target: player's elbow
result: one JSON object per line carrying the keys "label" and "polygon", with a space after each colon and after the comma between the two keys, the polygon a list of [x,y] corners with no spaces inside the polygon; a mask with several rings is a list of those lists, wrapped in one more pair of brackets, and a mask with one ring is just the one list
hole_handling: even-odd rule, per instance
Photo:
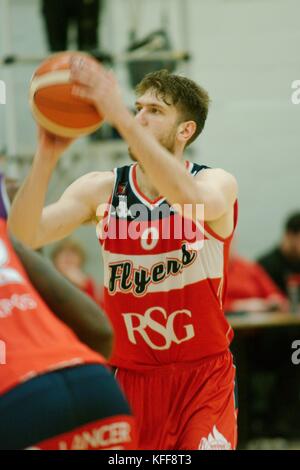
{"label": "player's elbow", "polygon": [[238,189],[236,179],[231,175],[227,174],[226,181],[224,180],[223,184],[217,186],[209,185],[209,183],[203,192],[202,190],[202,197],[200,200],[202,201],[204,209],[204,220],[209,221],[217,220],[227,213],[233,206],[237,196]]}
{"label": "player's elbow", "polygon": [[17,226],[9,220],[8,221],[8,225],[7,223],[9,235],[15,239],[16,240],[20,242],[26,247],[32,249],[36,249],[40,247],[36,246],[35,245],[35,240],[31,237],[27,235],[26,234],[22,228]]}
{"label": "player's elbow", "polygon": [[211,221],[216,220],[222,217],[228,210],[228,206],[225,199],[222,195],[215,195],[213,194],[207,198],[203,201],[203,211],[204,220],[207,221]]}

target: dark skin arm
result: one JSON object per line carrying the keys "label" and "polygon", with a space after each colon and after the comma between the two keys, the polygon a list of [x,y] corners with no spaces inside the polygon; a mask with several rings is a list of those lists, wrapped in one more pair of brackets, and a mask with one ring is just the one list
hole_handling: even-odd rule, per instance
{"label": "dark skin arm", "polygon": [[54,269],[50,262],[31,250],[25,247],[15,239],[11,237],[12,244],[28,275],[33,286],[37,291],[53,313],[71,329],[72,329],[81,341],[86,344],[92,349],[101,354],[106,358],[110,358],[112,347],[113,331],[108,319],[95,302],[75,287]]}

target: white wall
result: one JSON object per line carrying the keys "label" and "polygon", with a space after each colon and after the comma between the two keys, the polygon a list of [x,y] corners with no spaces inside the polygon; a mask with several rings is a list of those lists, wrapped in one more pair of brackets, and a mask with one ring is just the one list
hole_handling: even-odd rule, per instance
{"label": "white wall", "polygon": [[[291,103],[291,84],[296,79],[300,79],[299,58],[300,30],[299,26],[300,0],[163,0],[140,0],[142,15],[138,24],[141,36],[160,26],[160,5],[169,10],[170,33],[175,47],[190,46],[193,59],[188,69],[189,75],[208,89],[212,99],[210,114],[204,134],[195,145],[196,159],[212,166],[220,166],[233,172],[238,179],[240,187],[239,249],[242,254],[254,257],[272,245],[280,236],[282,222],[290,211],[299,209],[300,143],[299,135],[300,117],[300,107]],[[21,54],[45,54],[46,50],[38,0],[10,0],[13,14],[12,36],[14,50]],[[129,0],[109,0],[106,5],[101,34],[103,47],[119,53],[127,47],[130,22]],[[27,105],[27,89],[33,66],[14,68],[14,94],[17,104],[18,136],[18,151],[34,147],[34,127]],[[63,177],[54,179],[51,191],[52,198],[73,178],[90,168],[95,169],[95,160],[90,159],[66,170]],[[85,228],[80,231],[91,253],[96,249],[94,234]],[[5,140],[4,118],[5,107],[0,106],[0,149]],[[126,73],[122,67],[118,67],[117,72],[123,86],[126,87]],[[188,18],[188,37],[183,38],[184,26],[182,19],[185,13]],[[90,269],[99,275],[98,263],[91,261]],[[104,155],[102,167],[115,166]],[[131,96],[127,91],[126,98],[128,102]],[[3,73],[0,69],[0,80]]]}

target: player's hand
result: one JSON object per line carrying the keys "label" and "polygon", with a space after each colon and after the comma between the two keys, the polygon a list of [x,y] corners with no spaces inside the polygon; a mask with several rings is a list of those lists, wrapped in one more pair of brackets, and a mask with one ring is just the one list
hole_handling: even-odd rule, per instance
{"label": "player's hand", "polygon": [[74,81],[73,95],[92,102],[98,110],[99,114],[103,115],[104,119],[112,124],[116,124],[119,118],[124,112],[128,112],[122,98],[119,86],[115,76],[112,71],[107,70],[100,64],[87,62],[83,59],[74,58],[72,62],[71,67],[71,80]]}
{"label": "player's hand", "polygon": [[61,137],[50,133],[40,126],[38,124],[38,142],[37,151],[43,158],[48,157],[55,163],[59,158],[66,150],[72,143],[75,139],[65,138]]}

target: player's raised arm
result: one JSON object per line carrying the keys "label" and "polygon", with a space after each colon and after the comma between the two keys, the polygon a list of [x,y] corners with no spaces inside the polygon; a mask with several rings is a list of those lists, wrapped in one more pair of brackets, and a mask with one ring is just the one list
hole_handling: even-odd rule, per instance
{"label": "player's raised arm", "polygon": [[49,183],[53,172],[60,157],[67,148],[72,142],[72,140],[58,137],[51,134],[39,127],[37,148],[32,165],[29,173],[15,197],[8,220],[8,224],[11,231],[15,236],[25,244],[31,247],[37,247],[36,242],[40,229],[43,208]]}
{"label": "player's raised arm", "polygon": [[112,172],[91,172],[79,178],[66,189],[58,201],[43,208],[38,229],[31,246],[37,248],[59,240],[69,235],[82,224],[91,222],[95,218],[97,206],[102,203],[107,201],[111,192],[113,183],[114,176]]}
{"label": "player's raised arm", "polygon": [[[202,130],[206,117],[209,99],[204,89],[198,89],[199,101],[203,108],[203,115],[198,127],[195,120],[190,118],[190,114],[180,114],[180,109],[168,102],[168,96],[161,100],[159,94],[152,92],[151,88],[137,100],[137,114],[134,118],[123,102],[117,82],[112,73],[107,71],[100,65],[90,64],[82,60],[74,62],[70,72],[74,83],[73,92],[75,96],[91,100],[104,115],[105,119],[117,127],[121,135],[128,143],[130,150],[159,194],[164,195],[170,204],[175,204],[183,211],[185,205],[193,205],[193,218],[196,213],[196,204],[203,204],[205,208],[205,217],[207,221],[215,220],[231,209],[237,194],[237,186],[234,177],[222,170],[217,170],[202,181],[202,177],[198,182],[187,170],[182,161],[182,156],[185,148]],[[160,129],[172,130],[173,139],[169,146],[162,138]]]}
{"label": "player's raised arm", "polygon": [[195,178],[186,170],[185,166],[166,149],[151,135],[130,115],[125,119],[118,118],[119,125],[118,128],[120,132],[126,139],[133,153],[156,188],[159,194],[164,195],[170,204],[175,204],[180,207],[182,212],[185,210],[184,205],[192,205],[192,214],[194,218],[198,214],[196,209],[198,204],[204,204],[204,219],[207,221],[213,221],[218,219],[224,215],[232,208],[237,196],[237,182],[233,175],[221,169],[214,169],[203,171]]}
{"label": "player's raised arm", "polygon": [[238,187],[237,182],[234,176],[223,169],[218,168],[216,169],[208,169],[199,173],[195,179],[197,186],[197,192],[198,202],[203,202],[205,206],[205,220],[209,222],[218,220],[228,212],[232,207],[237,197]]}
{"label": "player's raised arm", "polygon": [[52,135],[41,129],[40,131],[38,148],[30,171],[13,202],[8,220],[9,228],[13,235],[26,245],[32,248],[38,248],[69,235],[75,228],[88,221],[94,216],[98,204],[107,201],[113,184],[113,176],[112,172],[90,173],[80,178],[70,185],[57,202],[44,208],[46,195],[50,179],[60,156],[71,142],[69,139],[63,139]]}

